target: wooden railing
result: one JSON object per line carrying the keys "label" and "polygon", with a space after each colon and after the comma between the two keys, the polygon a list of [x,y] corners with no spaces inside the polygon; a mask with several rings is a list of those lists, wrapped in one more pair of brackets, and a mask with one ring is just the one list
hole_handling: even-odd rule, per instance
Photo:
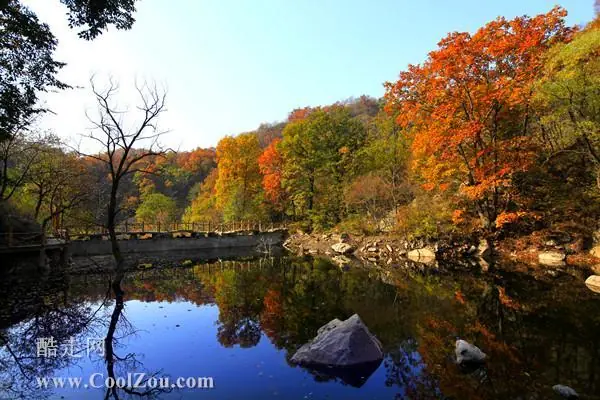
{"label": "wooden railing", "polygon": [[[140,233],[180,232],[182,231],[195,232],[215,233],[252,231],[257,232],[265,232],[277,230],[287,229],[287,224],[280,222],[279,223],[255,221],[237,221],[218,223],[210,221],[202,222],[184,222],[162,223],[132,223],[126,222],[119,224],[116,228],[117,234]],[[104,227],[96,228],[76,229],[70,229],[71,232],[81,234],[108,234],[108,229]]]}

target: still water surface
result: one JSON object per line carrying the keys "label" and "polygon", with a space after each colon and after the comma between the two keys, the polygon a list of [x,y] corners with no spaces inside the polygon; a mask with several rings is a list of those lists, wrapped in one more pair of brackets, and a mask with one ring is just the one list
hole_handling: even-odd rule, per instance
{"label": "still water surface", "polygon": [[[112,277],[99,274],[88,276],[70,276],[58,269],[5,274],[0,282],[0,398],[119,399],[140,397],[125,390],[85,389],[39,390],[35,377],[82,377],[85,384],[93,373],[98,384],[106,377],[141,372],[162,377],[213,377],[214,389],[151,391],[142,398],[180,399],[553,399],[552,386],[558,383],[567,384],[591,398],[600,398],[600,296],[587,290],[579,278],[568,274],[534,276],[492,268],[489,272],[467,271],[455,272],[400,270],[392,274],[361,267],[343,271],[324,259],[285,257],[204,263],[184,267],[141,270],[127,274],[122,281],[123,308],[109,289]],[[337,371],[313,371],[288,363],[295,350],[314,336],[318,328],[334,318],[345,319],[357,312],[371,331],[382,342],[386,356],[382,363],[367,370],[342,375]],[[479,345],[490,357],[486,368],[467,374],[452,363],[453,345],[458,336]],[[53,337],[58,345],[57,356],[38,357],[37,339]],[[91,351],[87,341],[107,337],[109,346]]]}

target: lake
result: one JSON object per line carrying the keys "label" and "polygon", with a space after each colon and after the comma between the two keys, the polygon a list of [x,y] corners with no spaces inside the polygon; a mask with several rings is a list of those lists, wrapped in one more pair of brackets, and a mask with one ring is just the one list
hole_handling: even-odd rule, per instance
{"label": "lake", "polygon": [[[511,266],[490,268],[486,273],[479,268],[454,270],[430,267],[387,271],[357,266],[345,271],[325,259],[285,256],[275,257],[247,257],[234,260],[206,262],[184,262],[185,266],[153,268],[143,264],[121,280],[122,299],[116,299],[110,289],[111,275],[69,275],[57,266],[44,271],[24,267],[0,277],[0,398],[99,399],[152,398],[169,399],[553,399],[552,385],[565,384],[592,398],[600,397],[600,296],[588,290],[579,276],[567,272],[529,274]],[[311,370],[288,362],[297,348],[314,337],[318,328],[334,318],[345,319],[357,312],[371,332],[381,341],[386,356],[382,362],[359,371]],[[129,372],[135,379],[193,377],[212,378],[213,388],[167,390],[115,388],[40,388],[36,378],[81,377],[83,386],[92,375],[97,385],[109,377],[126,377]],[[489,356],[485,367],[475,371],[460,370],[452,360],[457,336],[477,345]]]}

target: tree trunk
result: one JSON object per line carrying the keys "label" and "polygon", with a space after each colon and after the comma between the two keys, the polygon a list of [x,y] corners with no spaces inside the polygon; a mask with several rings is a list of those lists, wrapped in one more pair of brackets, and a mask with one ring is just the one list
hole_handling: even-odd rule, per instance
{"label": "tree trunk", "polygon": [[111,191],[111,194],[109,203],[107,227],[111,244],[111,248],[114,260],[115,260],[115,270],[119,273],[123,271],[123,259],[120,248],[117,238],[116,231],[116,220],[117,198],[118,183],[113,181],[113,187]]}
{"label": "tree trunk", "polygon": [[43,197],[43,195],[41,189],[38,193],[38,199],[37,199],[35,208],[34,217],[35,221],[39,220],[38,219],[42,203]]}
{"label": "tree trunk", "polygon": [[[124,293],[120,285],[123,276],[119,272],[111,285],[111,287],[115,297],[115,305],[111,317],[108,331],[105,340],[105,359],[107,367],[108,376],[114,379],[116,378],[115,371],[115,361],[117,357],[114,353],[114,344],[116,328],[124,306]],[[107,390],[111,391],[116,396],[117,385]]]}

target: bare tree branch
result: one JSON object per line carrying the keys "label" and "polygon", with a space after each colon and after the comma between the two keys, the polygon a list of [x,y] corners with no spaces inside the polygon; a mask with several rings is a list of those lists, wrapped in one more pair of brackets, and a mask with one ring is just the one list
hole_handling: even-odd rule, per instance
{"label": "bare tree branch", "polygon": [[[120,110],[116,104],[115,99],[119,92],[119,85],[109,76],[106,88],[100,89],[93,76],[90,80],[91,89],[96,99],[98,113],[97,117],[93,118],[86,114],[92,125],[91,133],[82,136],[102,148],[101,153],[85,153],[78,151],[81,156],[89,157],[106,165],[111,178],[111,185],[106,224],[111,241],[113,255],[115,259],[117,270],[122,269],[123,259],[116,237],[117,216],[120,210],[119,203],[120,185],[123,178],[128,174],[147,172],[143,162],[154,157],[164,157],[167,151],[160,143],[160,138],[168,131],[159,131],[158,126],[158,118],[166,109],[166,91],[160,91],[155,84],[149,86],[147,82],[141,84],[135,83],[135,88],[139,97],[139,104],[135,107],[135,111]],[[135,118],[136,114],[140,115],[137,123],[133,124],[133,128],[128,128],[124,123],[124,119]]]}

